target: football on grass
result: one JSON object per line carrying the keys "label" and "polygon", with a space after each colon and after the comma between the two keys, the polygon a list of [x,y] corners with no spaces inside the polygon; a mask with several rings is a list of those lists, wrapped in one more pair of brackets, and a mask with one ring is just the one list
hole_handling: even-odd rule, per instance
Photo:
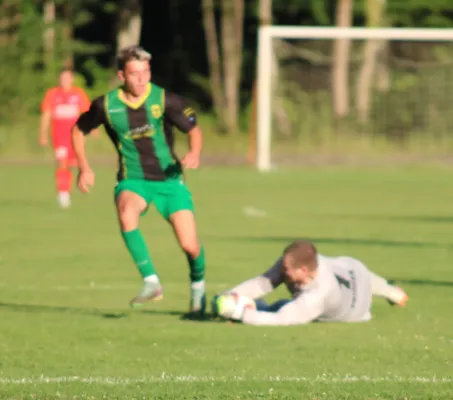
{"label": "football on grass", "polygon": [[214,296],[211,303],[213,316],[220,317],[218,307],[218,300],[221,296],[223,304],[228,304],[228,308],[234,309],[238,306],[242,306],[246,308],[256,309],[256,305],[254,301],[245,296],[244,296],[231,292],[226,293]]}

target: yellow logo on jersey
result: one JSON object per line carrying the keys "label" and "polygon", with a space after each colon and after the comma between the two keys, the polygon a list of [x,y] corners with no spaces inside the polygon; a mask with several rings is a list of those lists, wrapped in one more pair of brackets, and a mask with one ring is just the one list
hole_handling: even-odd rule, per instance
{"label": "yellow logo on jersey", "polygon": [[161,105],[152,105],[151,108],[151,113],[153,117],[157,119],[161,117],[162,115],[162,110],[160,106]]}
{"label": "yellow logo on jersey", "polygon": [[141,127],[137,127],[137,128],[131,130],[124,135],[125,140],[138,140],[144,138],[149,138],[153,136],[155,134],[156,130],[154,126],[148,124]]}
{"label": "yellow logo on jersey", "polygon": [[188,107],[183,111],[185,116],[188,117],[191,115],[195,114],[195,112],[193,108],[189,107]]}

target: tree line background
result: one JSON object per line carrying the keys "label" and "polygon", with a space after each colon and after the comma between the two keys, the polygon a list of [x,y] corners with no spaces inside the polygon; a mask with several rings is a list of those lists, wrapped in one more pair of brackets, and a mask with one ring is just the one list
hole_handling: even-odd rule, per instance
{"label": "tree line background", "polygon": [[[39,114],[39,105],[45,90],[56,83],[58,70],[63,66],[73,66],[77,72],[77,83],[86,88],[92,98],[114,86],[114,61],[118,48],[139,42],[152,53],[153,81],[190,99],[216,134],[230,137],[253,130],[258,25],[265,24],[311,26],[384,26],[407,27],[453,27],[453,11],[448,0],[173,0],[162,1],[140,0],[2,0],[0,7],[0,97],[0,153],[14,144],[17,136],[26,136],[29,144],[37,131],[36,120]],[[368,122],[373,101],[367,89],[375,79],[372,66],[383,44],[369,42],[360,51],[363,55],[360,90],[351,95],[348,77],[354,48],[349,41],[339,40],[329,50],[328,67],[333,86],[322,88],[332,99],[332,119],[348,121],[352,102],[357,102],[354,124]],[[281,136],[289,135],[285,127],[293,121],[292,114],[300,113],[300,104],[307,104],[307,110],[319,108],[318,94],[304,86],[303,77],[296,86],[298,94],[286,92],[276,99],[274,107]],[[288,83],[302,71],[308,72],[305,64],[288,67]],[[306,126],[296,126],[296,131],[313,133],[313,123],[305,122]],[[409,82],[398,95],[407,97],[411,87]],[[413,112],[408,109],[410,123],[417,125]],[[452,77],[445,74],[439,84]],[[298,56],[297,50],[291,50],[291,57]],[[452,52],[442,57],[453,60]],[[393,96],[392,101],[399,103],[399,98]],[[313,80],[307,72],[304,79]],[[384,126],[384,130],[391,131],[392,127]],[[423,51],[416,51],[414,59]],[[326,96],[322,101],[331,102]]]}

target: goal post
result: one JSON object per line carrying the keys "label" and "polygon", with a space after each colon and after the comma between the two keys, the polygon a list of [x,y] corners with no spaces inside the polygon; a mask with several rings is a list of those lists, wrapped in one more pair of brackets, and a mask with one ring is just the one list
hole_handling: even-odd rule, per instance
{"label": "goal post", "polygon": [[272,103],[273,95],[273,66],[275,57],[273,43],[273,39],[294,39],[313,40],[328,39],[333,41],[338,39],[375,40],[404,41],[409,42],[413,41],[420,42],[453,42],[453,29],[441,28],[369,28],[353,27],[349,28],[321,27],[279,26],[263,26],[259,28],[258,41],[258,63],[257,74],[258,96],[257,119],[256,166],[259,171],[269,171],[272,166],[272,121],[273,107]]}

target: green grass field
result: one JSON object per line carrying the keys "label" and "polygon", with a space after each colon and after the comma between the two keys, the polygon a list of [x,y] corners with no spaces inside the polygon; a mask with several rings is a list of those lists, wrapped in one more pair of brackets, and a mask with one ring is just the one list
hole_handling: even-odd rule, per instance
{"label": "green grass field", "polygon": [[[391,308],[382,298],[374,301],[372,322],[361,324],[317,324],[285,328],[251,327],[215,321],[188,321],[180,318],[188,308],[188,269],[168,227],[153,209],[141,222],[165,290],[165,299],[141,311],[128,310],[128,302],[140,287],[141,281],[120,239],[112,201],[114,170],[97,167],[97,186],[88,197],[75,193],[72,210],[62,211],[56,207],[52,166],[2,166],[0,172],[2,187],[0,198],[0,289],[0,399],[437,399],[453,399],[453,190],[451,170],[438,167],[422,168],[344,169],[325,168],[278,171],[265,175],[239,168],[204,168],[188,175],[196,203],[200,237],[205,245],[208,264],[208,290],[210,296],[260,272],[272,263],[286,243],[296,237],[311,238],[326,255],[350,255],[362,259],[370,268],[407,289],[410,299],[406,309]],[[285,296],[283,288],[271,297]]]}

